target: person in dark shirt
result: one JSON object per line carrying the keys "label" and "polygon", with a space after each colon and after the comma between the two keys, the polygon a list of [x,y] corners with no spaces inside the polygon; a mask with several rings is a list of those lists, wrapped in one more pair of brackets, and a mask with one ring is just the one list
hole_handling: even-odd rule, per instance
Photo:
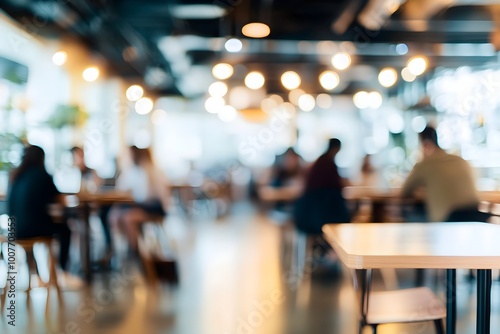
{"label": "person in dark shirt", "polygon": [[54,223],[49,213],[48,208],[49,204],[58,201],[60,194],[55,185],[52,178],[46,170],[44,165],[45,155],[43,149],[37,146],[29,146],[25,148],[23,158],[19,167],[13,171],[10,188],[7,199],[8,205],[8,213],[10,217],[15,218],[17,237],[19,239],[40,237],[58,235],[60,246],[60,266],[65,271],[68,258],[71,232],[65,223]]}
{"label": "person in dark shirt", "polygon": [[296,225],[299,230],[308,234],[322,234],[321,229],[324,224],[331,223],[346,223],[350,222],[350,216],[342,192],[345,182],[339,175],[337,166],[334,161],[335,157],[340,150],[341,146],[340,140],[336,138],[330,139],[327,151],[314,162],[308,173],[306,180],[304,193],[297,201],[295,207],[295,219]]}

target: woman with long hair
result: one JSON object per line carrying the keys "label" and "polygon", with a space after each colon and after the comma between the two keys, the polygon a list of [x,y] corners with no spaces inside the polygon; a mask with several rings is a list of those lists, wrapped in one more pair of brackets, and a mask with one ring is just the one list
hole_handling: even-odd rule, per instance
{"label": "woman with long hair", "polygon": [[55,185],[52,176],[48,174],[45,168],[45,154],[42,148],[32,145],[25,148],[21,164],[11,175],[10,186],[7,199],[8,203],[8,213],[10,217],[15,219],[16,225],[17,238],[22,239],[57,235],[60,243],[59,261],[62,269],[66,270],[69,251],[71,233],[68,227],[65,223],[55,223],[50,216],[48,209],[48,205],[60,200],[60,194]]}

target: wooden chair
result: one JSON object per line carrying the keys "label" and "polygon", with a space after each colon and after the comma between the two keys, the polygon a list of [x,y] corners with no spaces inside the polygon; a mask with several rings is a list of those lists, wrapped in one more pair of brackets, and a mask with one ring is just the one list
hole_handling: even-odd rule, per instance
{"label": "wooden chair", "polygon": [[[47,289],[46,308],[46,316],[48,316],[49,310],[49,304],[50,288],[54,287],[57,292],[58,301],[62,302],[61,295],[61,291],[58,282],[56,270],[56,260],[53,253],[51,245],[53,240],[51,237],[36,237],[38,238],[21,239],[17,239],[14,244],[23,248],[26,253],[26,262],[28,266],[28,285],[26,290],[28,307],[30,306],[30,293],[33,288],[31,277],[31,273],[35,272],[38,277],[38,281],[41,287],[45,287]],[[35,244],[42,244],[46,246],[48,250],[48,263],[49,277],[47,281],[45,282],[41,279],[40,274],[38,269],[40,264],[38,264],[34,254],[34,248]],[[7,243],[3,242],[2,248],[4,255],[4,261],[8,261],[5,255],[7,248]],[[2,298],[1,305],[5,305],[6,295],[5,290]],[[16,258],[16,266],[18,265]]]}
{"label": "wooden chair", "polygon": [[371,326],[373,334],[377,334],[377,327],[382,324],[399,323],[411,323],[433,321],[437,334],[445,334],[442,321],[446,316],[446,310],[444,306],[437,296],[428,287],[421,287],[390,291],[382,291],[370,292],[369,289],[371,278],[371,272],[369,269],[367,275],[360,274],[354,275],[355,286],[359,292],[359,284],[364,284],[367,288],[362,290],[368,292],[363,295],[360,292],[361,308],[361,315],[359,325],[359,334],[362,334],[364,326]]}

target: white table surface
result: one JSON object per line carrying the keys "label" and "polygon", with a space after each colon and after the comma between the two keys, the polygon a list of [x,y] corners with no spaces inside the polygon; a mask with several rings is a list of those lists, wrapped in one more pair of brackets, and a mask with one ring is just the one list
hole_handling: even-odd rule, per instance
{"label": "white table surface", "polygon": [[428,268],[451,269],[500,269],[500,225],[481,223],[370,223],[364,224],[352,223],[350,224],[331,224],[323,226],[323,233],[342,261],[349,268],[355,269],[384,268]]}

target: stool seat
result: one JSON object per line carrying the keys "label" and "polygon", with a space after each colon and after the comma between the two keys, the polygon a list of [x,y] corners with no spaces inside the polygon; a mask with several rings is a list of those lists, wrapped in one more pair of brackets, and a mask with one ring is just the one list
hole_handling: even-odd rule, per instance
{"label": "stool seat", "polygon": [[52,243],[53,239],[52,237],[36,237],[32,238],[18,239],[14,243],[20,246],[24,249],[32,249],[36,243],[41,243],[50,245]]}
{"label": "stool seat", "polygon": [[[30,297],[30,292],[32,288],[31,272],[34,271],[38,277],[38,281],[43,283],[43,287],[47,288],[45,317],[49,319],[49,304],[50,288],[53,287],[57,290],[57,295],[60,305],[62,305],[61,291],[58,282],[54,256],[51,245],[53,238],[51,237],[33,237],[35,238],[18,239],[13,243],[25,250],[26,254],[26,260],[28,267],[28,286],[26,292],[28,310],[31,306]],[[37,261],[34,255],[34,248],[35,244],[44,244],[48,249],[48,254],[49,278],[47,282],[45,282],[40,278],[40,274],[38,270]],[[5,309],[5,305],[7,294],[4,288],[4,292],[1,298],[2,314]],[[4,240],[2,247],[4,253],[7,244]],[[0,244],[2,244],[1,240]]]}
{"label": "stool seat", "polygon": [[442,319],[446,317],[446,310],[443,304],[435,294],[428,287],[419,287],[407,289],[391,291],[381,291],[369,293],[369,305],[366,320],[367,324],[377,324],[398,323],[428,321]]}

